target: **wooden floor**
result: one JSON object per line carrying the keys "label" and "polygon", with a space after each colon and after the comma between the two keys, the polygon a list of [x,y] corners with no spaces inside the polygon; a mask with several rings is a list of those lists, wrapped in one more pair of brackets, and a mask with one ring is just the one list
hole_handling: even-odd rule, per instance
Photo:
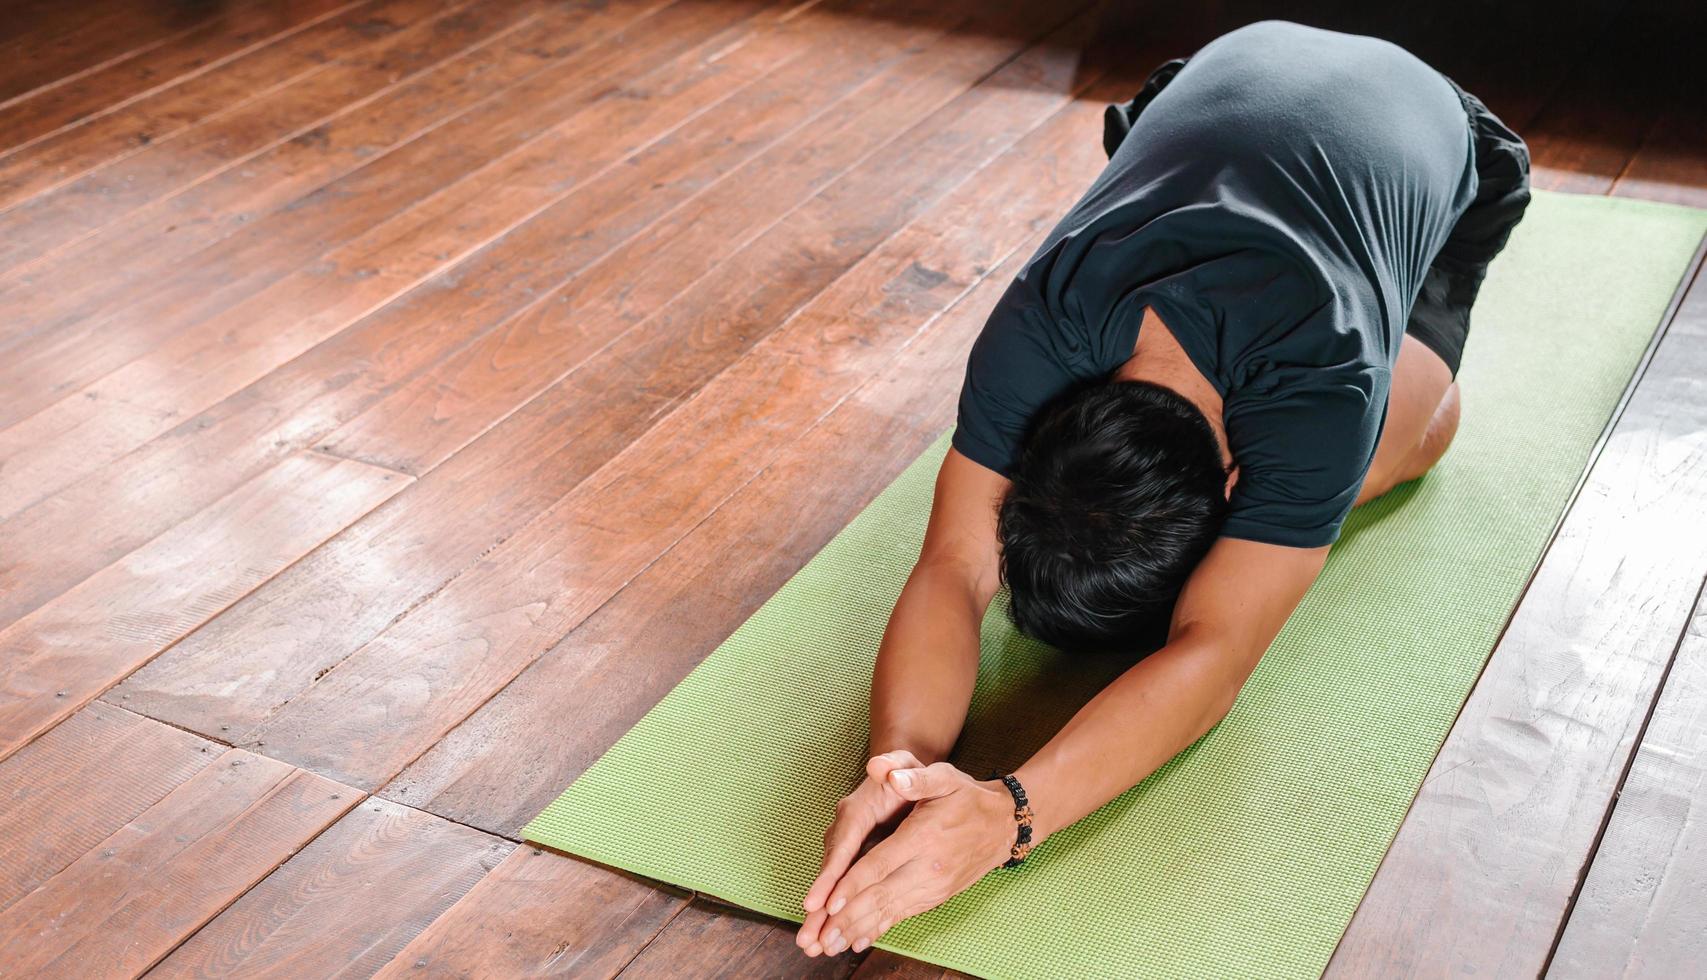
{"label": "wooden floor", "polygon": [[[802,961],[786,927],[519,842],[519,828],[726,636],[947,425],[966,348],[1007,275],[1099,168],[1100,103],[1127,97],[1149,67],[1235,25],[1282,11],[1230,3],[1101,10],[1082,0],[202,0],[0,0],[0,774],[0,975],[931,976],[941,972],[884,953]],[[1681,303],[1330,969],[1335,975],[1678,976],[1701,969],[1707,797],[1707,282]],[[1707,205],[1707,101],[1679,41],[1703,36],[1688,4],[1316,4],[1289,16],[1405,42],[1481,96],[1530,139],[1541,187]]]}

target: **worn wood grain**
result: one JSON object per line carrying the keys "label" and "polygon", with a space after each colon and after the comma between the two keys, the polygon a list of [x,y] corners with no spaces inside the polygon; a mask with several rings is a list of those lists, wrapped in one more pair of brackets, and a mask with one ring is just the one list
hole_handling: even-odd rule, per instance
{"label": "worn wood grain", "polygon": [[360,804],[177,949],[148,975],[152,977],[368,977],[478,882],[514,848],[514,844],[381,799]]}
{"label": "worn wood grain", "polygon": [[[492,699],[384,788],[383,794],[507,836],[519,836],[523,827],[816,553],[950,423],[957,389],[937,383],[958,369],[988,310],[1020,265],[1030,243],[1018,249],[894,360],[782,451],[774,462]],[[564,716],[581,720],[571,731],[562,730]],[[831,484],[823,480],[824,472],[839,473]]]}
{"label": "worn wood grain", "polygon": [[210,763],[224,748],[183,731],[99,702],[74,714],[36,742],[0,764],[0,911],[55,875]]}
{"label": "worn wood grain", "polygon": [[960,980],[969,976],[953,970],[925,963],[883,950],[870,951],[853,975],[856,980]]}
{"label": "worn wood grain", "polygon": [[[709,377],[726,366],[756,336],[749,325],[778,322],[851,262],[882,228],[860,232],[837,249],[797,246],[802,234],[828,237],[810,226],[774,234],[762,254],[752,249],[728,281],[703,287],[651,322],[653,327],[600,361],[601,369],[557,386],[423,481],[427,491],[411,495],[315,557],[303,570],[194,636],[127,687],[127,692],[147,699],[149,714],[192,726],[255,724],[480,556],[568,491]],[[720,300],[756,280],[761,269],[768,292],[746,304],[742,321],[720,328],[709,314]],[[1014,41],[961,64],[960,89],[1012,53]],[[902,196],[885,211],[896,224],[922,204]],[[337,581],[362,581],[363,602],[352,602],[346,590],[327,587]],[[851,201],[843,226],[874,218]],[[394,306],[388,316],[430,315],[431,307]],[[924,113],[954,96],[921,107],[897,99],[898,108]],[[446,527],[441,515],[448,510],[466,514],[454,527]],[[649,364],[651,378],[637,386],[635,365]],[[891,132],[915,120],[905,114],[886,123]],[[215,675],[245,679],[233,687],[210,681]],[[287,634],[270,625],[288,616],[294,629]],[[486,308],[494,293],[473,297]]]}
{"label": "worn wood grain", "polygon": [[1635,757],[1546,973],[1549,978],[1684,977],[1699,971],[1707,961],[1707,906],[1700,900],[1707,891],[1707,602],[1698,601],[1689,629],[1682,639]]}
{"label": "worn wood grain", "polygon": [[0,154],[0,206],[9,207],[153,145],[266,92],[323,70],[329,63],[346,58],[397,31],[410,22],[447,7],[452,0],[368,0],[325,21],[108,112]]}
{"label": "worn wood grain", "polygon": [[80,5],[84,17],[65,21],[57,34],[37,38],[31,43],[15,46],[0,62],[0,101],[11,101],[39,89],[57,86],[66,80],[147,51],[190,29],[210,14],[206,9],[187,9],[135,0],[118,4]]}
{"label": "worn wood grain", "polygon": [[696,897],[618,974],[623,980],[666,979],[688,976],[714,978],[786,977],[813,980],[853,976],[862,956],[848,951],[836,957],[806,958],[793,942],[794,926],[707,899]]}
{"label": "worn wood grain", "polygon": [[1698,278],[1678,309],[1447,740],[1329,967],[1330,976],[1442,974],[1471,968],[1496,975],[1533,975],[1541,969],[1568,908],[1584,858],[1591,851],[1707,569],[1707,445],[1707,293]]}
{"label": "worn wood grain", "polygon": [[[459,80],[479,78],[478,68],[492,56],[489,45],[527,22],[527,7],[478,1],[472,5],[403,29],[347,63],[338,63],[272,93],[268,93],[170,139],[155,142],[136,153],[16,204],[7,210],[8,237],[0,247],[0,269],[14,271],[11,278],[39,271],[43,262],[115,247],[109,235],[90,244],[89,234],[153,202],[167,198],[216,174],[226,173],[265,150],[293,140],[306,150],[324,146],[328,136],[316,129],[362,105],[372,97],[407,85],[420,72],[445,83],[447,95]],[[216,216],[218,222],[235,222],[241,211]],[[407,126],[407,115],[394,121]]]}
{"label": "worn wood grain", "polygon": [[[729,172],[557,289],[547,293],[325,439],[326,450],[416,473],[433,468],[648,316],[703,274],[714,274],[732,252],[766,234],[818,192],[876,155],[894,167],[907,164],[889,145],[896,134],[958,94],[977,69],[990,66],[1012,42],[959,35],[937,44],[942,32],[960,18],[955,8],[927,4],[935,13],[903,8],[876,12],[902,15],[904,23],[894,29],[863,30],[859,43],[838,45],[796,64],[750,96],[782,136],[752,160]],[[750,129],[707,118],[695,129],[712,139],[747,138]],[[984,22],[1013,20],[1013,5],[989,5]],[[893,66],[884,61],[904,49],[914,55]],[[908,189],[904,178],[894,187],[897,196]]]}
{"label": "worn wood grain", "polygon": [[[183,289],[222,270],[220,292],[239,297],[238,279],[256,291],[200,321],[194,319],[219,301],[204,296],[192,312],[175,296],[158,292],[133,315],[196,321],[150,347],[136,359],[0,432],[0,521],[192,417],[558,205],[591,220],[602,201],[625,201],[661,183],[693,187],[692,176],[748,149],[716,129],[726,119],[705,119],[698,140],[669,139],[675,127],[718,105],[776,64],[795,60],[808,49],[794,34],[801,17],[780,24],[773,12],[757,23],[738,23],[653,71],[633,74],[634,60],[662,54],[651,44],[625,45],[622,59],[573,58],[489,100],[488,108],[461,116],[394,155],[394,165],[368,167],[225,242]],[[661,140],[679,150],[674,170],[622,162]],[[125,356],[108,343],[96,363],[86,358],[76,373],[61,371],[54,389]],[[314,251],[375,220],[373,226],[311,261]],[[422,199],[384,220],[385,201],[407,201],[412,193]],[[266,285],[267,269],[287,268],[294,260],[308,263]],[[110,322],[79,325],[79,332],[110,330]],[[731,117],[747,104],[744,99],[718,115]]]}
{"label": "worn wood grain", "polygon": [[[18,416],[151,350],[165,338],[223,312],[298,269],[325,277],[328,254],[448,185],[489,169],[496,158],[519,148],[598,96],[622,97],[622,80],[644,72],[650,62],[702,44],[739,20],[732,8],[681,3],[658,11],[660,0],[604,5],[590,14],[572,11],[546,16],[511,40],[469,56],[501,60],[507,71],[486,70],[477,84],[454,85],[438,71],[385,97],[410,102],[410,110],[441,118],[381,153],[397,135],[352,132],[398,122],[376,105],[327,126],[324,140],[307,147],[291,140],[262,155],[268,168],[255,161],[129,220],[99,236],[102,243],[166,242],[100,284],[51,296],[42,338],[19,345],[14,373],[22,378],[46,372],[54,379],[54,388],[19,387],[17,405],[0,415],[0,421]],[[179,258],[190,264],[191,273],[170,278],[165,285],[127,290],[128,282]],[[232,212],[253,218],[173,236],[191,214]],[[284,171],[284,181],[254,186],[260,170]],[[291,194],[312,187],[315,173],[331,181],[292,201]],[[740,4],[743,17],[765,4],[755,0]],[[86,340],[96,335],[105,341],[92,349]],[[197,333],[204,341],[214,327],[205,326]],[[582,50],[599,41],[597,54]]]}
{"label": "worn wood grain", "polygon": [[0,154],[10,152],[170,86],[180,84],[357,5],[349,0],[327,0],[315,3],[249,3],[211,11],[212,19],[139,54],[0,105]]}
{"label": "worn wood grain", "polygon": [[524,846],[517,849],[375,974],[379,978],[417,977],[452,978],[567,975],[614,976],[689,901],[687,896],[581,860]]}
{"label": "worn wood grain", "polygon": [[[399,490],[409,479],[401,474],[360,463],[305,452],[288,459],[205,510],[80,583],[76,587],[0,631],[0,759],[4,759],[158,653]],[[9,555],[9,573],[28,577],[34,563],[52,563],[54,555]]]}
{"label": "worn wood grain", "polygon": [[354,805],[361,795],[329,780],[240,750],[230,750],[56,875],[0,913],[0,962],[19,976],[132,976],[151,966]]}
{"label": "worn wood grain", "polygon": [[[0,293],[34,329],[13,342],[2,377],[16,388],[17,402],[0,417],[5,425],[134,355],[137,345],[165,335],[231,292],[248,287],[266,269],[234,274],[229,267],[198,269],[199,274],[170,277],[168,287],[148,280],[165,270],[180,271],[198,254],[203,263],[224,253],[209,248],[283,210],[273,223],[299,227],[323,215],[287,205],[353,171],[375,174],[401,163],[392,153],[562,58],[568,52],[541,45],[540,35],[574,19],[571,13],[527,18],[511,12],[478,18],[466,11],[443,19],[460,30],[401,31],[393,57],[411,54],[429,63],[418,70],[377,73],[373,93],[352,98],[342,85],[329,84],[316,101],[339,107],[310,128],[273,135],[271,125],[244,118],[219,120],[223,126],[249,125],[268,133],[254,153],[231,154],[227,139],[208,136],[210,172],[115,219],[0,282]],[[371,194],[370,207],[344,207],[346,219],[366,228],[428,192],[405,184],[390,195]],[[153,182],[103,171],[89,179],[118,180],[128,188],[153,186]],[[453,156],[439,176],[450,180],[475,165]],[[185,166],[186,155],[166,146],[161,154],[168,166]],[[30,221],[15,213],[10,222],[27,239]],[[92,264],[106,270],[100,278],[75,275]],[[288,260],[290,239],[271,231]],[[48,220],[46,225],[62,232],[68,222]],[[331,190],[320,199],[347,200]],[[65,189],[67,196],[80,193],[82,184]],[[91,348],[90,337],[105,339]]]}
{"label": "worn wood grain", "polygon": [[[1081,191],[1082,171],[1064,175],[1071,187],[1037,177],[1041,156],[1060,145],[1060,126],[1082,130],[1088,106],[1070,106],[1039,137],[1026,139],[905,232],[888,240],[688,401],[537,519],[295,698],[242,741],[370,788],[390,778],[485,700],[773,459],[778,446],[827,411],[1024,238],[1054,220],[1058,207]],[[964,127],[1002,148],[990,129],[1028,126],[1062,104],[1047,83],[1032,89],[994,89],[1032,102],[1032,119],[1003,97],[956,113],[950,131]],[[1023,71],[1072,70],[1072,61],[1044,47]],[[765,332],[766,323],[724,314],[726,329]],[[872,218],[871,195],[850,187],[848,200],[863,202],[862,220]],[[930,169],[945,165],[917,146],[907,156]],[[938,151],[964,161],[964,145],[944,138]],[[759,280],[755,272],[715,284],[720,291]],[[839,232],[814,240],[815,254],[847,235]],[[762,269],[778,269],[780,256],[761,248]],[[809,228],[835,228],[808,210]],[[989,200],[1005,202],[1000,219],[989,215]],[[668,371],[668,357],[638,359]],[[981,224],[966,220],[972,211],[987,215]],[[899,180],[894,169],[873,176]]]}

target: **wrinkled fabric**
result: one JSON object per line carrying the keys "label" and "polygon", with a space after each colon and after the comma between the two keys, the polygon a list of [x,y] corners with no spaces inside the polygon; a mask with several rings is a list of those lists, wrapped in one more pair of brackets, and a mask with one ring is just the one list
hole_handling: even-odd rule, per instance
{"label": "wrinkled fabric", "polygon": [[[1000,473],[1010,474],[1029,423],[1043,406],[1078,384],[1105,378],[1130,357],[1146,309],[1153,309],[1223,399],[1229,443],[1241,471],[1224,534],[1302,548],[1332,543],[1357,496],[1384,424],[1392,367],[1414,318],[1420,338],[1456,366],[1476,289],[1527,201],[1526,158],[1516,181],[1521,141],[1441,74],[1387,41],[1271,21],[1247,26],[1155,71],[1133,101],[1107,109],[1103,138],[1111,163],[1043,243],[998,302],[970,354],[953,444],[962,454]],[[1477,159],[1484,144],[1506,152]]]}

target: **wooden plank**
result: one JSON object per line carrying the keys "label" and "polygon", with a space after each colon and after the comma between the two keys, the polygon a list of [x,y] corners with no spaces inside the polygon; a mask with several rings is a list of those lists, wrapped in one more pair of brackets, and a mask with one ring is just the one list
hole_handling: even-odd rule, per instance
{"label": "wooden plank", "polygon": [[625,980],[672,980],[679,977],[722,978],[770,977],[811,978],[845,978],[853,975],[863,956],[848,951],[838,956],[807,958],[793,941],[795,926],[703,898],[695,898],[618,974]]}
{"label": "wooden plank", "polygon": [[189,939],[149,973],[150,977],[322,977],[371,975],[487,874],[515,847],[509,842],[385,801],[365,800]]}
{"label": "wooden plank", "polygon": [[411,23],[449,5],[454,0],[368,0],[328,20],[131,103],[29,144],[0,151],[0,207],[7,207],[174,136],[210,118],[265,93],[289,85],[377,43]]}
{"label": "wooden plank", "polygon": [[689,901],[686,896],[586,862],[524,846],[517,849],[376,974],[378,978],[412,977],[510,977],[556,975],[611,976],[625,964]]}
{"label": "wooden plank", "polygon": [[10,972],[27,976],[132,976],[147,969],[355,804],[361,795],[329,780],[240,750],[230,750],[48,881],[0,913],[0,960]]}
{"label": "wooden plank", "polygon": [[886,951],[874,949],[870,951],[853,975],[856,980],[960,980],[969,976],[960,972],[928,964]]}
{"label": "wooden plank", "polygon": [[[59,288],[31,294],[28,285],[84,284],[63,271],[77,264],[101,259],[105,269],[97,284],[151,265],[160,249],[183,248],[233,230],[449,116],[541,68],[540,37],[545,22],[528,12],[534,5],[477,1],[471,6],[398,32],[359,56],[243,104],[202,125],[17,204],[5,212],[9,235],[0,249],[0,265],[11,288],[33,298],[17,312],[38,323],[50,323],[87,290]],[[156,248],[132,255],[136,235],[146,230]]]}
{"label": "wooden plank", "polygon": [[[758,156],[719,180],[555,290],[545,293],[439,365],[405,385],[323,441],[328,451],[412,472],[430,470],[587,360],[588,356],[674,298],[686,284],[714,271],[731,253],[764,235],[814,194],[881,152],[896,167],[907,163],[887,145],[907,122],[925,117],[965,87],[970,65],[987,66],[1005,41],[931,45],[956,18],[937,15],[914,28],[863,30],[858,47],[843,45],[796,65],[749,98],[763,106],[796,102],[795,122],[808,106],[819,110]],[[863,61],[901,50],[918,54],[876,77],[855,70]],[[923,12],[887,11],[917,22]]]}
{"label": "wooden plank", "polygon": [[[590,225],[605,211],[620,211],[644,193],[649,214],[699,185],[699,174],[717,174],[758,151],[764,132],[740,125],[771,121],[750,107],[775,84],[755,92],[744,87],[780,64],[795,64],[811,47],[797,35],[812,14],[783,21],[774,12],[722,32],[650,73],[628,73],[629,59],[576,59],[569,92],[535,89],[534,82],[561,82],[556,71],[509,91],[489,113],[469,114],[419,141],[443,144],[372,178],[373,194],[356,187],[339,188],[316,207],[292,207],[292,224],[312,210],[349,213],[348,195],[368,203],[417,182],[426,198],[265,288],[155,345],[139,358],[0,433],[0,521],[193,416],[533,220],[575,215]],[[222,245],[217,263],[235,279],[264,281],[256,266],[280,264],[280,237],[323,242],[338,232],[319,221],[295,231],[270,220]],[[463,155],[474,170],[461,180],[446,162]],[[658,52],[647,44],[622,46],[635,59]],[[591,99],[595,89],[606,93],[554,125],[557,115]],[[825,99],[834,91],[834,77],[820,78]],[[796,99],[805,105],[814,92],[802,89]],[[120,357],[106,344],[103,361]],[[341,216],[345,228],[360,221]],[[189,276],[184,291],[201,279]]]}
{"label": "wooden plank", "polygon": [[1707,110],[1697,105],[1674,108],[1656,122],[1629,164],[1616,180],[1610,193],[1614,196],[1648,199],[1695,207],[1707,207]]}
{"label": "wooden plank", "polygon": [[[323,140],[289,141],[229,172],[104,231],[91,246],[97,255],[74,254],[55,262],[100,262],[114,273],[56,292],[26,291],[30,314],[42,323],[35,336],[15,343],[11,364],[0,367],[0,383],[10,383],[16,395],[10,407],[0,406],[2,426],[151,351],[185,327],[199,325],[297,270],[325,278],[327,270],[314,261],[526,143],[616,84],[615,80],[713,36],[731,20],[731,9],[689,4],[646,18],[640,3],[617,3],[589,15],[546,16],[533,29],[469,57],[484,66],[475,82],[456,82],[469,65],[449,74],[437,71],[326,127]],[[542,48],[538,34],[555,35],[557,42]],[[182,223],[197,227],[193,233],[173,233]],[[138,284],[151,275],[162,281]]]}
{"label": "wooden plank", "polygon": [[[1071,104],[1034,138],[1027,137],[970,180],[980,148],[991,157],[1068,99],[1058,93],[1077,60],[1046,44],[1014,64],[1014,71],[1041,77],[1024,89],[1010,88],[1001,73],[991,81],[988,99],[956,113],[946,131],[906,148],[906,159],[933,183],[943,169],[961,166],[960,188],[818,295],[773,333],[749,312],[774,284],[787,284],[787,256],[830,254],[874,217],[880,182],[898,193],[889,206],[923,208],[910,184],[922,174],[881,166],[827,192],[800,211],[802,231],[739,254],[737,269],[707,282],[717,302],[674,307],[678,310],[711,310],[730,335],[770,334],[692,398],[547,511],[294,698],[241,741],[369,788],[389,779],[480,705],[767,464],[779,445],[827,411],[1031,232],[1049,225],[1084,186],[1085,171],[1039,164],[1068,131],[1082,134],[1101,107]],[[631,354],[618,345],[614,363],[649,365],[664,377],[674,369],[666,352]],[[645,346],[681,348],[683,331],[668,331]]]}
{"label": "wooden plank", "polygon": [[[1707,207],[1707,101],[1699,97],[1699,69],[1694,61],[1683,56],[1682,45],[1673,44],[1642,53],[1645,58],[1661,60],[1662,89],[1653,96],[1662,110],[1638,151],[1612,187],[1612,195],[1646,198],[1699,207]],[[1707,8],[1688,4],[1663,6],[1654,15],[1659,30],[1672,40],[1707,34]]]}
{"label": "wooden plank", "polygon": [[1631,767],[1546,973],[1549,978],[1684,977],[1698,972],[1707,960],[1707,908],[1700,899],[1707,893],[1707,693],[1707,602],[1698,599],[1695,614],[1673,661]]}
{"label": "wooden plank", "polygon": [[1707,502],[1707,407],[1698,380],[1707,374],[1707,293],[1698,277],[1680,304],[1451,733],[1329,966],[1330,976],[1437,975],[1468,968],[1494,975],[1533,975],[1540,971],[1567,911],[1584,858],[1591,850],[1707,568],[1707,524],[1698,519]]}
{"label": "wooden plank", "polygon": [[[0,631],[0,759],[6,758],[148,660],[397,491],[409,480],[403,475],[364,464],[307,453],[293,457],[16,622]],[[54,565],[54,554],[13,555],[8,571],[28,578],[35,568]]]}
{"label": "wooden plank", "polygon": [[0,61],[0,102],[6,102],[45,87],[52,87],[161,44],[190,29],[212,12],[205,8],[175,8],[134,0],[87,12],[87,18],[71,24],[56,35],[38,37]]}
{"label": "wooden plank", "polygon": [[1532,156],[1532,183],[1539,188],[1591,194],[1607,193],[1635,155],[1644,136],[1658,116],[1658,95],[1664,88],[1665,60],[1644,56],[1663,46],[1666,19],[1655,16],[1655,1],[1625,5],[1603,36],[1594,56],[1581,61],[1535,119],[1521,130]]}
{"label": "wooden plank", "polygon": [[214,760],[223,748],[196,736],[109,705],[94,702],[0,765],[0,911],[61,871]]}
{"label": "wooden plank", "polygon": [[[645,362],[659,362],[660,373],[639,387],[626,360],[607,356],[600,371],[553,390],[559,394],[525,408],[422,483],[431,489],[407,495],[305,563],[301,570],[186,641],[126,687],[150,715],[193,726],[253,725],[399,616],[556,500],[642,431],[659,410],[682,399],[745,349],[715,342],[730,331],[710,335],[694,326],[695,306],[685,305],[649,332]],[[263,383],[256,400],[285,407],[252,423],[259,430],[209,463],[228,466],[240,453],[273,452],[277,415],[288,413],[324,372],[343,371],[352,356],[387,368],[440,342],[448,324],[494,323],[525,304],[537,266],[496,256],[490,277],[484,265],[468,271],[451,291],[439,290],[392,305],[370,326],[383,341],[393,329],[405,331],[411,342],[390,341],[376,354],[362,350],[374,340],[343,334],[292,367],[313,368],[306,381],[294,371]],[[763,303],[749,306],[748,316],[780,320],[838,271],[834,261],[796,253],[786,235],[772,245],[776,259],[764,274],[776,280]],[[923,50],[933,62],[959,64],[958,91],[1012,54],[1015,41],[977,39],[975,58],[956,48]],[[576,240],[559,248],[518,253],[558,256],[579,246]],[[884,124],[891,131],[914,121],[905,115]],[[351,383],[329,393],[348,399]],[[950,91],[918,112],[954,98]],[[805,274],[778,275],[805,265]],[[444,513],[458,513],[457,522],[445,522]],[[218,701],[196,694],[219,691]],[[932,74],[932,88],[946,84]],[[164,457],[161,466],[183,465]],[[842,262],[854,260],[844,246]]]}
{"label": "wooden plank", "polygon": [[[507,836],[519,836],[522,828],[816,553],[952,421],[957,387],[942,380],[955,377],[990,307],[1030,253],[1022,246],[888,365],[778,455],[774,462],[505,688],[384,788],[383,795]],[[579,721],[567,730],[560,721],[567,716]]]}
{"label": "wooden plank", "polygon": [[210,21],[147,51],[47,89],[33,93],[0,106],[0,151],[12,151],[61,130],[207,71],[357,5],[344,0],[306,4],[244,4],[217,11]]}

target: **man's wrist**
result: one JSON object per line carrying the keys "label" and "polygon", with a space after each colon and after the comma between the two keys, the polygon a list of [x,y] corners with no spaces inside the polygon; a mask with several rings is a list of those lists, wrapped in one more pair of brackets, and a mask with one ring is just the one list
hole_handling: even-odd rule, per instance
{"label": "man's wrist", "polygon": [[917,758],[922,766],[928,766],[944,759],[946,754],[937,751],[925,744],[923,740],[896,735],[882,735],[874,732],[869,740],[868,758],[898,751],[905,751]]}
{"label": "man's wrist", "polygon": [[1049,819],[1051,793],[1048,787],[1048,781],[1028,763],[1013,772],[1013,775],[1025,789],[1027,799],[1032,815],[1032,842],[1035,847],[1061,827]]}

